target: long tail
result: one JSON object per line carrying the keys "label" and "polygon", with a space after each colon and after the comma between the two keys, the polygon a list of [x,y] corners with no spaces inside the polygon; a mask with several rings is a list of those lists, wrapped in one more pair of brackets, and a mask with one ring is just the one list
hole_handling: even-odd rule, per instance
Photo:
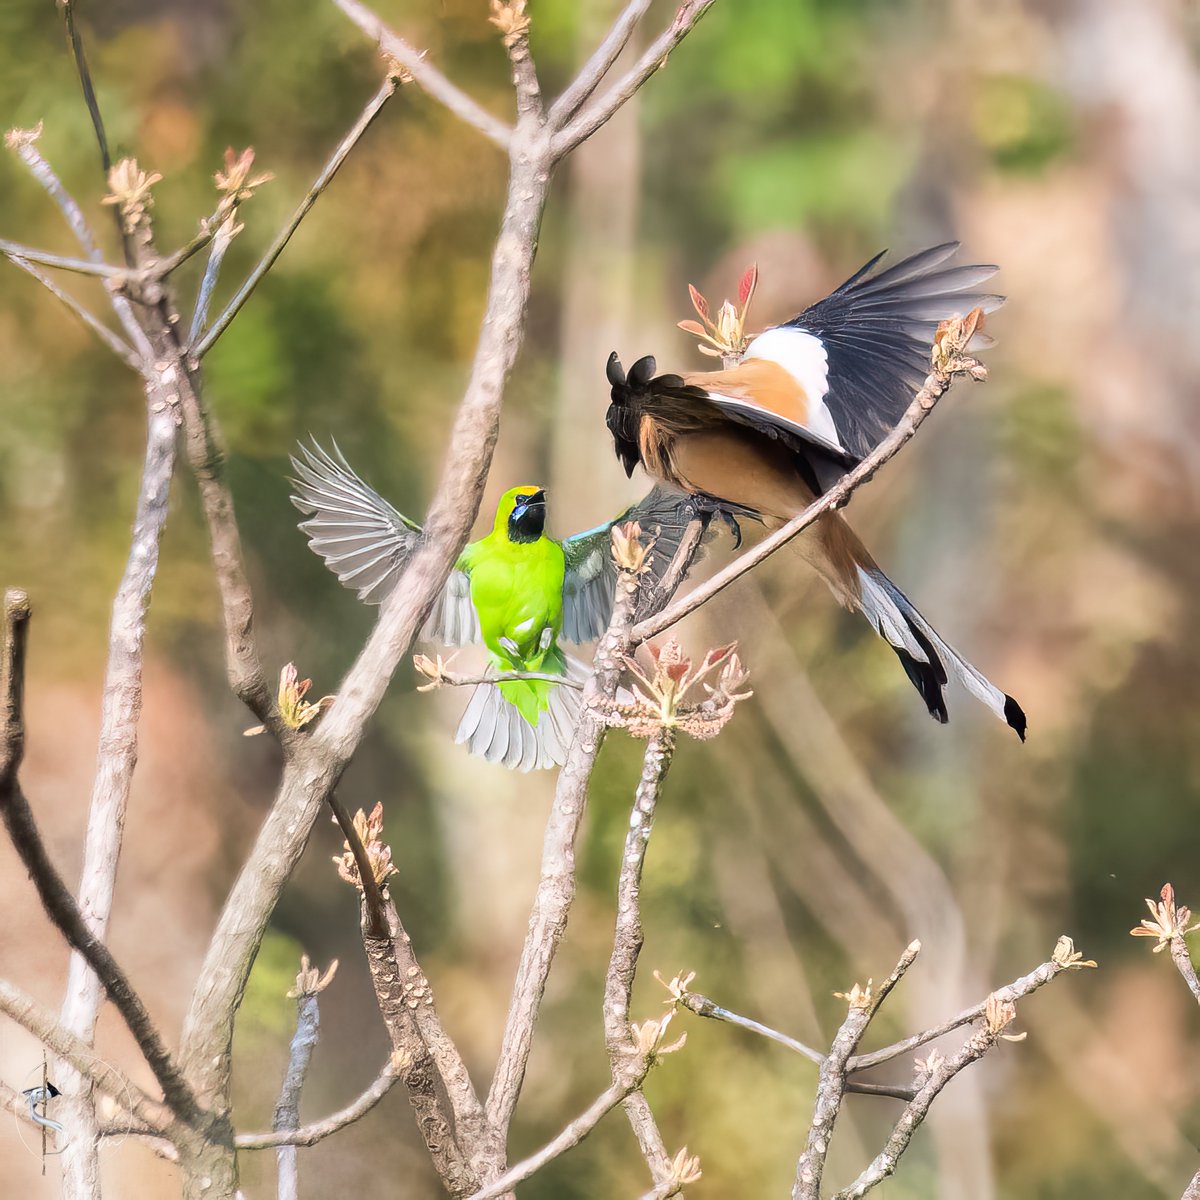
{"label": "long tail", "polygon": [[905,595],[880,569],[847,524],[836,514],[821,519],[816,538],[809,542],[807,553],[843,605],[863,613],[877,633],[893,648],[932,716],[942,724],[949,720],[943,691],[951,675],[1025,740],[1027,717],[1015,699],[999,689],[943,639]]}
{"label": "long tail", "polygon": [[[536,725],[530,724],[517,707],[503,696],[498,684],[486,682],[476,686],[455,734],[455,743],[466,745],[470,753],[523,772],[563,765],[572,740],[583,692],[577,687],[555,685],[550,688],[546,708],[539,713]],[[581,684],[589,675],[588,667],[565,654],[566,678]]]}

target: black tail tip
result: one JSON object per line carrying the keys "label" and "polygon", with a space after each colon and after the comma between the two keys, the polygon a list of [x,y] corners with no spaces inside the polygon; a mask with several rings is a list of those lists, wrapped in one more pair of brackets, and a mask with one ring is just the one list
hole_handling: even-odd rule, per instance
{"label": "black tail tip", "polygon": [[1022,743],[1026,740],[1027,719],[1024,711],[1014,698],[1005,694],[1004,717],[1009,726],[1016,732]]}

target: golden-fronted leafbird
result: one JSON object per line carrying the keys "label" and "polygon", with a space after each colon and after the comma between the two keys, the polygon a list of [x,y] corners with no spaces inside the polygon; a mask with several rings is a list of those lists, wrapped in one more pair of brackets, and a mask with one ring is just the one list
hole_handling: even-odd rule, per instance
{"label": "golden-fronted leafbird", "polygon": [[[491,533],[463,549],[431,614],[422,635],[452,647],[482,640],[495,671],[560,675],[577,684],[587,677],[589,669],[563,652],[558,638],[579,644],[600,637],[609,623],[617,575],[611,554],[611,529],[616,523],[635,520],[656,537],[648,574],[652,583],[668,568],[690,520],[710,521],[713,508],[661,487],[613,520],[560,542],[546,536],[546,492],[534,484],[509,489],[500,500]],[[314,550],[345,585],[367,603],[381,603],[392,590],[422,535],[421,527],[398,511],[355,473],[335,446],[331,454],[315,443],[293,458],[293,505],[311,516],[300,524]],[[562,764],[571,741],[581,693],[578,688],[541,680],[513,680],[476,685],[454,738],[474,754],[522,771]],[[644,584],[641,596],[654,594]]]}
{"label": "golden-fronted leafbird", "polygon": [[[658,375],[654,358],[640,358],[626,374],[614,353],[607,364],[612,396],[606,422],[627,475],[640,463],[653,478],[689,493],[703,494],[774,526],[795,516],[878,444],[904,413],[928,371],[933,336],[940,321],[979,308],[991,312],[1004,298],[975,290],[998,270],[994,265],[945,266],[958,244],[947,242],[872,274],[882,255],[876,256],[841,286],[791,320],[755,336],[734,368],[722,371]],[[948,719],[943,690],[950,674],[1025,739],[1026,719],[1021,707],[947,644],[902,592],[887,578],[839,512],[827,512],[802,536],[801,547],[843,606],[862,614],[895,651],[933,717],[944,724]]]}

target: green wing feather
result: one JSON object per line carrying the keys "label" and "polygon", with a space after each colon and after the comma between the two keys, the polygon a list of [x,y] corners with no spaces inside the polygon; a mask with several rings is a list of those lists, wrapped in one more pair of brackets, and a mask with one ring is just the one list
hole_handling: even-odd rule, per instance
{"label": "green wing feather", "polygon": [[639,594],[638,620],[650,615],[653,608],[665,602],[654,587],[666,572],[691,521],[696,518],[702,522],[706,541],[715,507],[686,494],[657,486],[639,502],[626,510],[613,520],[568,538],[562,543],[566,565],[563,599],[563,636],[573,643],[583,643],[599,637],[609,624],[615,592],[616,569],[611,552],[611,530],[614,525],[638,520],[644,533],[654,534],[657,540],[651,555],[650,566]]}

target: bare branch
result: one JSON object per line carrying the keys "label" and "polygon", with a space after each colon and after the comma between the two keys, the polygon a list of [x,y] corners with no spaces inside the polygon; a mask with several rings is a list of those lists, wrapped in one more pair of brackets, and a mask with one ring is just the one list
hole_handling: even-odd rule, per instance
{"label": "bare branch", "polygon": [[[14,151],[59,208],[88,260],[98,265],[107,265],[86,219],[78,204],[63,185],[49,164],[36,149],[36,143],[41,131],[40,126],[33,130],[11,130],[6,137],[6,146]],[[135,316],[128,300],[114,291],[109,291],[110,301],[115,312],[131,342],[143,360],[149,361],[153,358],[150,344]]]}
{"label": "bare branch", "polygon": [[54,281],[26,259],[18,255],[9,253],[10,261],[37,280],[103,341],[106,346],[133,370],[140,372],[143,365],[131,347],[67,292],[63,291]]}
{"label": "bare branch", "polygon": [[[159,379],[148,386],[148,435],[129,552],[113,606],[103,692],[100,737],[78,895],[90,934],[99,942],[105,938],[111,908],[131,786],[138,755],[138,724],[141,712],[143,655],[147,616],[166,519],[177,446],[175,417],[164,396],[171,383]],[[72,955],[62,1016],[66,1028],[90,1042],[102,999],[101,984],[80,955]]]}
{"label": "bare branch", "polygon": [[253,630],[253,599],[245,570],[233,498],[224,473],[224,449],[203,402],[197,379],[184,370],[179,395],[189,462],[198,485],[222,607],[227,675],[232,691],[284,745],[289,733],[281,724],[259,656]]}
{"label": "bare branch", "polygon": [[[393,983],[403,998],[417,1033],[435,1068],[440,1085],[449,1102],[456,1132],[476,1171],[481,1172],[504,1162],[504,1139],[497,1136],[489,1124],[464,1062],[456,1046],[443,1027],[434,1002],[432,987],[419,963],[393,904],[388,901],[389,935],[386,951],[394,971]],[[382,962],[384,950],[382,946],[367,944],[367,953],[372,965],[372,976],[376,980],[376,961]],[[390,977],[386,970],[379,980]]]}
{"label": "bare branch", "polygon": [[19,259],[79,274],[104,278],[122,278],[128,275],[128,268],[107,263],[73,258],[52,253],[23,245],[4,239],[0,239],[0,251],[13,260]]}
{"label": "bare branch", "polygon": [[456,86],[437,68],[427,60],[423,52],[418,51],[386,26],[378,16],[358,0],[334,0],[338,7],[373,41],[377,43],[385,54],[399,63],[421,88],[460,119],[477,130],[499,147],[508,149],[512,131],[507,125],[481,107],[476,101]]}
{"label": "bare branch", "polygon": [[[389,915],[382,891],[381,881],[377,879],[366,848],[353,821],[335,793],[331,793],[328,798],[329,805],[353,856],[358,875],[358,886],[362,893],[363,919],[366,934],[377,939],[387,939],[390,935]],[[377,804],[376,812],[382,813],[382,804]]]}
{"label": "bare branch", "polygon": [[[309,959],[304,955],[294,991],[287,993],[296,999],[297,1007],[296,1031],[290,1044],[288,1065],[276,1104],[273,1117],[273,1130],[277,1133],[295,1133],[299,1128],[299,1101],[313,1052],[319,1038],[320,1018],[318,994],[328,984],[337,965],[336,960],[323,979],[309,969]],[[281,1143],[277,1150],[279,1200],[296,1200],[298,1193],[298,1167],[296,1146],[292,1143]]]}
{"label": "bare branch", "polygon": [[670,52],[684,39],[715,0],[685,0],[677,11],[670,27],[661,34],[642,55],[634,66],[602,96],[591,101],[575,119],[554,134],[552,146],[555,160],[561,159],[605,124],[641,87],[655,72],[665,65]]}
{"label": "bare branch", "polygon": [[617,886],[617,925],[613,932],[612,949],[604,984],[605,1041],[613,1061],[613,1072],[620,1075],[620,1059],[630,1051],[629,1010],[639,958],[642,952],[642,871],[654,826],[654,817],[660,791],[674,756],[674,730],[662,728],[647,743],[625,840]]}
{"label": "bare branch", "polygon": [[63,14],[65,26],[85,101],[92,123],[100,154],[103,172],[107,175],[112,163],[105,129],[83,47],[74,19],[74,0],[56,0]]}
{"label": "bare branch", "polygon": [[1200,1003],[1200,980],[1193,964],[1184,938],[1180,936],[1171,940],[1170,949],[1175,966],[1186,983],[1195,999]]}
{"label": "bare branch", "polygon": [[510,59],[519,124],[528,123],[540,126],[544,121],[544,111],[540,85],[529,45],[530,19],[526,12],[527,0],[491,0],[491,23],[499,28],[503,35],[503,43]]}
{"label": "bare branch", "polygon": [[417,691],[424,692],[447,686],[471,686],[489,683],[498,683],[514,681],[544,681],[579,690],[584,690],[585,682],[557,674],[527,671],[486,672],[475,675],[468,675],[451,672],[446,669],[448,664],[438,655],[432,659],[422,653],[413,658],[413,664],[418,673],[428,679],[429,683],[418,686]]}
{"label": "bare branch", "polygon": [[674,595],[694,560],[708,526],[708,519],[698,514],[689,523],[684,532],[675,555],[667,570],[654,585],[645,587],[637,608],[639,612],[655,613],[663,609]]}
{"label": "bare branch", "polygon": [[856,1094],[869,1095],[906,1101],[911,1101],[916,1093],[915,1088],[908,1086],[848,1080],[845,1090],[847,1094]]}
{"label": "bare branch", "polygon": [[432,1005],[432,996],[423,973],[411,977],[400,966],[401,956],[397,954],[398,945],[407,936],[398,932],[393,938],[374,938],[364,929],[363,939],[378,1006],[393,1045],[393,1061],[406,1089],[421,1134],[439,1176],[447,1190],[456,1197],[474,1193],[479,1187],[478,1170],[468,1160],[461,1133],[457,1137],[452,1111],[438,1092],[435,1064],[417,1021],[417,1012]]}
{"label": "bare branch", "polygon": [[545,1146],[513,1166],[495,1181],[472,1195],[470,1200],[497,1200],[518,1184],[529,1178],[546,1165],[583,1141],[607,1114],[629,1094],[633,1087],[628,1081],[621,1085],[613,1084]]}
{"label": "bare branch", "polygon": [[3,638],[0,648],[0,796],[4,789],[13,786],[23,757],[25,740],[24,703],[25,668],[31,610],[27,594],[23,590],[13,588],[4,593]]}
{"label": "bare branch", "polygon": [[575,116],[581,106],[589,99],[630,41],[638,23],[650,7],[652,0],[631,0],[626,5],[597,49],[581,68],[572,82],[554,102],[549,111],[548,122],[553,129],[560,129]]}
{"label": "bare branch", "polygon": [[894,1173],[900,1158],[907,1149],[917,1128],[925,1119],[934,1100],[951,1079],[994,1047],[1003,1036],[1003,1027],[995,1028],[989,1023],[974,1033],[957,1053],[947,1059],[943,1059],[926,1074],[921,1085],[898,1118],[883,1150],[851,1185],[837,1193],[834,1200],[857,1200]]}
{"label": "bare branch", "polygon": [[695,992],[681,990],[677,996],[676,1002],[697,1015],[730,1023],[779,1043],[820,1066],[826,1057],[820,1052],[784,1034],[758,1022],[721,1007],[705,996]]}
{"label": "bare branch", "polygon": [[[846,1064],[847,1073],[855,1073],[873,1068],[906,1053],[978,1019],[985,1013],[986,999],[938,1026],[931,1028],[876,1051],[850,1057]],[[1044,986],[1070,967],[1052,959],[1042,964],[1033,971],[996,990],[993,995],[1004,1001],[1014,1002]]]}
{"label": "bare branch", "polygon": [[[155,369],[146,369],[148,432],[129,552],[113,605],[102,697],[101,727],[77,900],[90,934],[99,942],[105,941],[112,905],[133,775],[138,756],[138,727],[142,703],[143,654],[147,615],[157,568],[177,450],[175,414],[168,397],[175,368]],[[60,1082],[69,1141],[63,1162],[64,1176],[80,1185],[72,1190],[78,1198],[99,1194],[99,1164],[96,1155],[95,1113],[87,1084],[70,1072]],[[65,1027],[91,1044],[103,997],[102,982],[77,951],[71,955],[61,1017]]]}
{"label": "bare branch", "polygon": [[953,347],[954,353],[944,362],[935,366],[896,425],[869,455],[800,513],[702,584],[654,616],[639,623],[633,631],[634,642],[640,643],[660,633],[695,610],[812,525],[822,514],[844,506],[859,487],[870,480],[913,436],[958,375],[967,374],[978,379],[986,374],[980,363],[966,356],[961,347]]}
{"label": "bare branch", "polygon": [[822,1176],[831,1138],[846,1088],[848,1062],[870,1022],[887,996],[916,959],[920,951],[920,942],[913,941],[905,950],[892,973],[875,992],[869,982],[865,991],[855,985],[848,997],[848,1012],[834,1039],[829,1052],[821,1066],[812,1120],[805,1149],[799,1157],[792,1194],[793,1200],[820,1200]]}
{"label": "bare branch", "polygon": [[[355,124],[341,141],[286,225],[276,237],[262,258],[212,325],[190,348],[190,354],[196,360],[202,359],[226,329],[278,258],[305,217],[342,165],[349,154],[396,89],[398,80],[390,73],[366,106]],[[198,305],[197,316],[203,316]]]}
{"label": "bare branch", "polygon": [[71,946],[81,954],[99,978],[109,998],[118,1009],[160,1085],[167,1103],[184,1123],[196,1123],[201,1115],[193,1093],[163,1043],[144,1004],[106,947],[93,936],[86,926],[71,894],[47,856],[27,801],[15,779],[6,786],[0,784],[0,812],[11,839],[34,883],[46,912]]}
{"label": "bare branch", "polygon": [[212,240],[212,245],[195,304],[188,334],[188,345],[195,345],[203,332],[208,319],[209,308],[224,257],[238,230],[237,213],[234,209],[220,223]]}
{"label": "bare branch", "polygon": [[175,1114],[186,1123],[196,1122],[201,1114],[191,1090],[168,1053],[145,1006],[106,947],[87,927],[71,894],[49,858],[17,776],[24,740],[22,703],[24,659],[30,609],[25,593],[12,589],[5,595],[4,674],[4,726],[0,734],[0,813],[16,850],[32,879],[48,916],[73,948],[80,952],[100,979],[108,995],[121,1014],[163,1090],[164,1096]]}
{"label": "bare branch", "polygon": [[104,260],[94,235],[80,207],[64,186],[49,164],[36,148],[36,143],[41,133],[41,124],[32,130],[10,130],[6,138],[6,146],[15,152],[37,181],[57,205],[88,260],[96,264],[103,264]]}
{"label": "bare branch", "polygon": [[[605,1035],[614,1087],[628,1080],[632,1066],[637,1064],[638,1048],[630,1024],[630,1006],[637,965],[644,939],[640,906],[641,879],[659,796],[675,751],[675,730],[663,726],[647,742],[641,774],[630,815],[618,880],[613,947],[605,979],[603,1013]],[[641,1104],[627,1105],[627,1113],[657,1185],[666,1178],[665,1150],[650,1108],[643,1095]]]}
{"label": "bare branch", "polygon": [[638,1087],[623,1102],[623,1108],[639,1146],[640,1151],[656,1184],[655,1192],[665,1187],[669,1180],[671,1160],[648,1100],[642,1090]]}
{"label": "bare branch", "polygon": [[376,1106],[400,1080],[389,1059],[371,1084],[348,1105],[325,1118],[299,1127],[292,1131],[236,1135],[235,1144],[238,1149],[263,1150],[286,1146],[312,1146],[362,1118]]}
{"label": "bare branch", "polygon": [[560,772],[544,838],[541,870],[496,1068],[487,1102],[487,1117],[496,1128],[506,1130],[519,1097],[546,981],[566,924],[575,889],[575,844],[586,807],[588,782],[607,727],[595,701],[615,695],[637,600],[637,577],[622,570],[617,577],[616,597],[610,624],[599,643],[572,744]]}
{"label": "bare branch", "polygon": [[100,1061],[91,1047],[62,1027],[53,1014],[17,988],[0,979],[0,1011],[37,1037],[43,1044],[122,1106],[128,1103],[132,1112],[156,1135],[167,1135],[176,1118],[168,1107],[150,1097],[112,1065]]}

